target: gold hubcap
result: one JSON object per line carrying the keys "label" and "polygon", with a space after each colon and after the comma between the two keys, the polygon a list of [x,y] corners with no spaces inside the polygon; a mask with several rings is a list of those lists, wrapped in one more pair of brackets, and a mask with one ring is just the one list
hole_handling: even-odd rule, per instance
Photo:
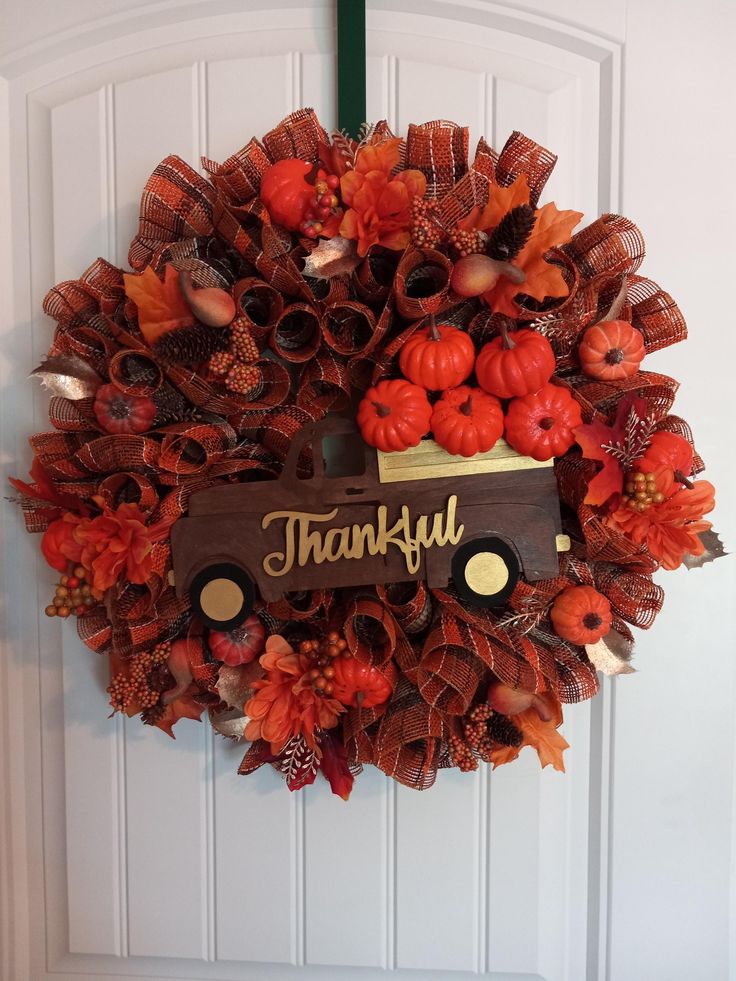
{"label": "gold hubcap", "polygon": [[502,590],[509,580],[509,570],[502,557],[492,552],[481,552],[471,557],[468,561],[465,568],[465,578],[468,585],[476,594],[486,596],[493,595]]}
{"label": "gold hubcap", "polygon": [[200,595],[200,603],[203,613],[213,620],[225,622],[240,614],[244,601],[244,595],[240,586],[232,580],[223,578],[217,578],[206,584]]}

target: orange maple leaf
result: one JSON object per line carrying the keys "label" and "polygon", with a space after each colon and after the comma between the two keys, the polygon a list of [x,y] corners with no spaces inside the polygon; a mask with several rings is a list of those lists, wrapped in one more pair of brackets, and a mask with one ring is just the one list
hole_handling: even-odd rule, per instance
{"label": "orange maple leaf", "polygon": [[552,711],[552,718],[543,722],[534,706],[512,717],[513,723],[521,730],[523,738],[522,743],[517,747],[500,747],[492,751],[491,757],[494,768],[516,759],[524,746],[531,746],[536,750],[543,768],[551,764],[555,770],[564,772],[563,751],[570,746],[557,730],[563,720],[561,703],[552,692],[546,692],[539,695]]}
{"label": "orange maple leaf", "polygon": [[491,188],[489,200],[483,210],[477,205],[457,224],[461,228],[467,230],[477,229],[486,232],[496,227],[509,211],[520,205],[529,204],[530,196],[530,191],[526,174],[520,174],[509,186],[503,187],[495,185]]}
{"label": "orange maple leaf", "polygon": [[631,412],[641,420],[647,419],[648,405],[646,400],[633,394],[628,394],[618,404],[615,419],[611,425],[598,421],[578,426],[574,431],[575,438],[585,459],[599,461],[603,464],[601,470],[589,481],[584,503],[595,506],[602,506],[615,494],[621,494],[623,485],[623,470],[618,456],[605,447],[625,447],[627,424]]}
{"label": "orange maple leaf", "polygon": [[163,283],[149,265],[140,275],[130,274],[123,274],[125,293],[137,306],[139,327],[148,344],[153,345],[160,336],[178,327],[192,325],[195,319],[180,290],[178,275],[173,266],[166,264]]}
{"label": "orange maple leaf", "polygon": [[199,721],[203,711],[203,706],[197,703],[191,694],[186,694],[176,699],[166,706],[162,715],[154,724],[165,732],[172,738],[176,738],[173,732],[173,727],[181,718],[187,718]]}
{"label": "orange maple leaf", "polygon": [[481,297],[494,312],[517,318],[520,311],[515,299],[516,294],[522,293],[540,301],[548,297],[565,297],[569,291],[560,267],[545,261],[545,254],[549,250],[570,241],[573,229],[583,217],[582,213],[574,211],[559,211],[554,203],[550,202],[535,212],[536,219],[533,231],[527,243],[513,262],[525,272],[526,280],[521,286],[502,276],[494,288]]}

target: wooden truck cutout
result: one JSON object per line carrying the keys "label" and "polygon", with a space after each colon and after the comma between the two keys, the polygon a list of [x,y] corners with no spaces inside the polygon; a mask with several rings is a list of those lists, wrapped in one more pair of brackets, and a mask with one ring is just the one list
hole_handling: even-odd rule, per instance
{"label": "wooden truck cutout", "polygon": [[[504,604],[522,573],[529,582],[558,575],[558,552],[569,548],[569,539],[562,534],[557,487],[552,461],[541,462],[519,455],[501,439],[491,451],[466,459],[450,455],[430,439],[403,453],[384,454],[364,444],[350,419],[331,418],[303,427],[289,448],[282,473],[278,479],[213,487],[192,494],[188,514],[172,527],[174,580],[179,597],[188,592],[195,613],[213,629],[230,630],[241,624],[253,610],[256,587],[264,601],[276,600],[286,592],[423,579],[434,588],[446,587],[451,579],[467,604],[489,607]],[[312,444],[312,475],[304,480],[296,473],[299,457]],[[357,452],[356,466],[344,466]]]}

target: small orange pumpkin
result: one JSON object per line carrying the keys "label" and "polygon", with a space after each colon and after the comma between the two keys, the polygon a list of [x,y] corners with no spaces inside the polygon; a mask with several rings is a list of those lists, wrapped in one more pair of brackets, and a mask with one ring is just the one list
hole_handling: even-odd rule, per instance
{"label": "small orange pumpkin", "polygon": [[98,423],[109,434],[138,434],[148,431],[152,426],[157,413],[157,408],[153,400],[145,396],[137,396],[121,391],[115,384],[109,383],[99,387],[96,392],[93,410]]}
{"label": "small orange pumpkin", "polygon": [[339,657],[333,660],[334,672],[332,696],[345,705],[350,707],[371,708],[385,703],[392,694],[392,686],[382,672],[377,668],[351,657]]}
{"label": "small orange pumpkin", "polygon": [[579,356],[582,368],[586,375],[600,380],[617,380],[629,377],[637,373],[640,364],[645,355],[644,340],[641,332],[624,320],[612,320],[593,325],[585,331],[579,349]]}
{"label": "small orange pumpkin", "polygon": [[502,399],[528,395],[540,389],[552,377],[556,364],[554,352],[548,340],[541,334],[531,329],[522,329],[509,333],[506,318],[501,323],[501,335],[483,346],[478,357],[475,368],[479,385],[486,391]]}
{"label": "small orange pumpkin", "polygon": [[575,443],[574,429],[582,424],[581,409],[567,389],[548,383],[535,393],[511,400],[507,410],[505,425],[506,440],[517,452],[541,461],[561,456]]}
{"label": "small orange pumpkin", "polygon": [[276,162],[265,170],[261,180],[260,197],[273,221],[292,231],[298,231],[307,209],[315,200],[315,187],[304,180],[313,168],[311,162],[290,158]]}
{"label": "small orange pumpkin", "polygon": [[475,359],[475,349],[472,341],[467,333],[450,325],[436,324],[432,316],[429,325],[417,331],[406,341],[401,349],[399,360],[400,370],[410,381],[431,391],[440,391],[460,385],[472,372]]}
{"label": "small orange pumpkin", "polygon": [[235,666],[251,662],[263,651],[265,644],[265,628],[259,617],[254,614],[246,619],[241,625],[229,631],[210,631],[208,637],[208,645],[213,656],[218,660],[229,666]]}
{"label": "small orange pumpkin", "polygon": [[367,391],[358,408],[357,423],[365,442],[385,452],[401,451],[419,444],[421,438],[429,432],[432,410],[425,389],[403,379],[381,381]]}
{"label": "small orange pumpkin", "polygon": [[590,585],[566,587],[556,598],[550,613],[552,623],[557,634],[564,639],[579,645],[594,644],[610,631],[612,619],[611,607],[607,598]]}
{"label": "small orange pumpkin", "polygon": [[446,391],[434,407],[431,419],[431,428],[435,441],[449,453],[466,457],[490,450],[502,435],[504,423],[501,405],[498,399],[478,388],[461,386]]}
{"label": "small orange pumpkin", "polygon": [[693,448],[687,440],[678,434],[666,431],[658,431],[652,435],[649,446],[644,454],[636,463],[636,467],[640,472],[651,473],[664,466],[681,475],[689,476],[692,470],[693,460]]}

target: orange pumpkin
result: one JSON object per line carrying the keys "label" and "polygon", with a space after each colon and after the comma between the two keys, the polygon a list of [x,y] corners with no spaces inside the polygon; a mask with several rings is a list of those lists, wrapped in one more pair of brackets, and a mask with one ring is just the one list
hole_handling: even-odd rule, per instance
{"label": "orange pumpkin", "polygon": [[451,454],[467,457],[490,450],[502,435],[504,422],[502,408],[498,399],[478,388],[462,386],[445,392],[440,400],[435,404],[431,419],[431,428],[436,442]]}
{"label": "orange pumpkin", "polygon": [[310,162],[291,158],[279,161],[268,168],[264,173],[261,180],[260,197],[273,221],[292,231],[298,231],[307,209],[314,202],[315,188],[304,179],[313,168]]}
{"label": "orange pumpkin", "polygon": [[594,644],[610,631],[612,619],[611,607],[607,598],[590,585],[569,586],[556,597],[550,613],[553,626],[557,634],[564,639],[579,645]]}
{"label": "orange pumpkin", "polygon": [[364,708],[372,708],[386,702],[392,694],[392,686],[381,671],[377,668],[359,661],[352,657],[338,657],[333,662],[335,673],[333,680],[333,697],[346,706]]}
{"label": "orange pumpkin", "polygon": [[543,461],[563,455],[575,442],[574,429],[582,424],[581,409],[567,389],[548,383],[535,393],[511,400],[508,406],[505,423],[505,433],[508,444],[519,453]]}
{"label": "orange pumpkin", "polygon": [[603,380],[617,380],[629,377],[637,373],[640,364],[645,355],[644,340],[641,332],[624,320],[613,320],[596,324],[586,329],[579,347],[579,356],[582,369],[587,376]]}
{"label": "orange pumpkin", "polygon": [[689,476],[692,470],[693,458],[693,448],[687,440],[678,434],[665,431],[661,431],[653,434],[646,452],[636,463],[636,468],[642,473],[652,473],[664,466],[685,476]]}
{"label": "orange pumpkin", "polygon": [[213,656],[218,660],[229,666],[235,666],[251,662],[263,651],[265,644],[265,629],[260,619],[255,615],[251,615],[239,626],[229,631],[210,631],[208,637],[208,645]]}
{"label": "orange pumpkin", "polygon": [[358,406],[357,421],[361,434],[366,443],[385,452],[402,451],[419,443],[422,437],[429,432],[432,410],[425,389],[403,379],[382,381],[368,390]]}
{"label": "orange pumpkin", "polygon": [[457,386],[471,374],[475,358],[474,345],[468,334],[450,325],[438,325],[431,317],[429,325],[415,332],[404,344],[400,352],[399,365],[404,376],[414,383],[432,391],[439,391]]}
{"label": "orange pumpkin", "polygon": [[157,413],[157,408],[153,400],[145,396],[136,396],[122,391],[110,382],[97,388],[93,409],[97,422],[109,434],[138,434],[148,431],[152,426]]}
{"label": "orange pumpkin", "polygon": [[549,380],[555,369],[556,364],[554,352],[549,342],[542,334],[530,329],[521,329],[510,334],[506,323],[502,322],[500,335],[481,348],[475,367],[478,383],[487,392],[503,399],[527,395],[537,391]]}

